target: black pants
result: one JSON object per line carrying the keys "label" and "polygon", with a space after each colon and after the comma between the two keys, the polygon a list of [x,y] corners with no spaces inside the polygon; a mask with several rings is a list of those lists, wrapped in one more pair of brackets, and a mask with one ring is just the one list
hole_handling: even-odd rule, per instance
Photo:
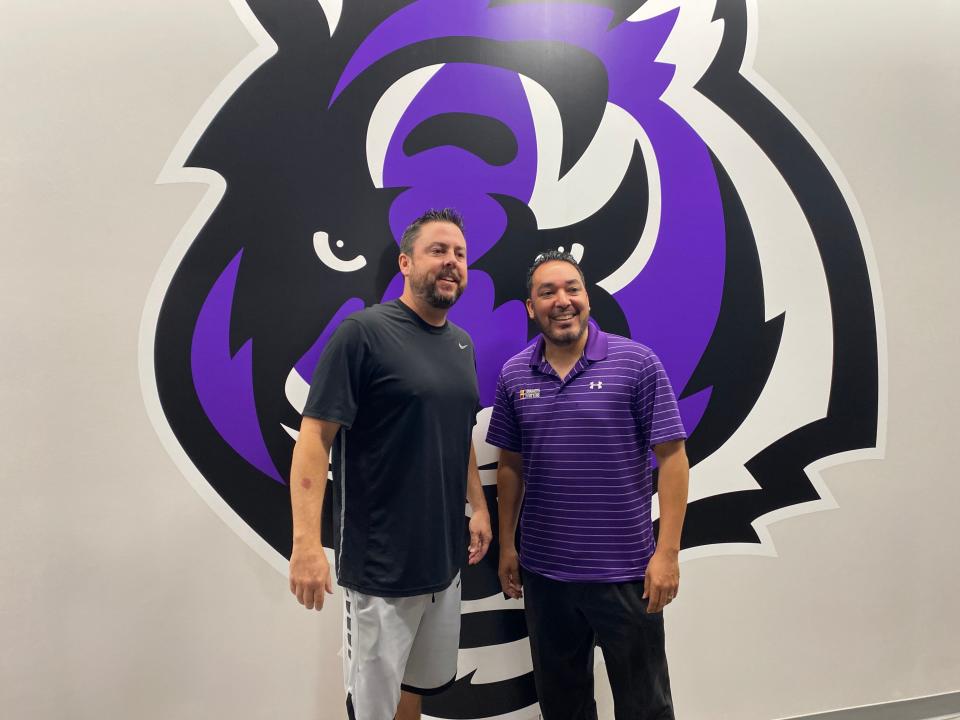
{"label": "black pants", "polygon": [[560,582],[523,570],[523,588],[536,687],[544,720],[597,720],[593,673],[594,647],[598,644],[602,650],[613,695],[616,720],[673,720],[674,716],[665,651],[663,614],[647,614],[642,582],[614,583],[582,583]]}

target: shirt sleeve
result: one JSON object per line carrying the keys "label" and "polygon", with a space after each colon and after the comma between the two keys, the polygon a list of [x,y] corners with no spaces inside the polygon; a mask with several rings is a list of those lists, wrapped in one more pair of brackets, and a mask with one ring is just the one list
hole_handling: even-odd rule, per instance
{"label": "shirt sleeve", "polygon": [[641,427],[649,437],[650,447],[672,440],[687,438],[679,412],[677,402],[671,384],[659,359],[652,352],[639,376],[635,399],[635,408]]}
{"label": "shirt sleeve", "polygon": [[370,347],[360,323],[348,317],[336,329],[324,348],[314,373],[310,389],[303,412],[304,416],[335,422],[346,428],[350,428],[356,416],[361,399]]}
{"label": "shirt sleeve", "polygon": [[516,417],[512,400],[504,382],[502,371],[498,379],[494,405],[486,438],[486,442],[496,447],[515,452],[520,452],[522,447],[520,430]]}

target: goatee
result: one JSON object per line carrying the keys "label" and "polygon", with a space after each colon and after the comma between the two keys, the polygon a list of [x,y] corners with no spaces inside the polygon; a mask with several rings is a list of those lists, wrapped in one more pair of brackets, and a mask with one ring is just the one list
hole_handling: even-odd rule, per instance
{"label": "goatee", "polygon": [[536,318],[536,323],[542,334],[554,344],[560,346],[565,346],[574,345],[582,339],[583,335],[587,332],[589,324],[589,313],[586,318],[583,318],[578,331],[569,330],[565,331],[552,331],[549,318],[546,323],[542,323]]}
{"label": "goatee", "polygon": [[439,309],[447,309],[453,306],[462,294],[462,289],[458,287],[455,293],[451,296],[445,296],[438,293],[435,284],[426,292],[424,299],[432,306]]}
{"label": "goatee", "polygon": [[[448,309],[454,305],[461,296],[466,287],[459,285],[459,278],[445,278],[442,276],[434,280],[422,283],[412,283],[414,293],[420,297],[430,305],[435,308],[440,309]],[[456,289],[452,295],[446,295],[439,293],[437,285],[440,279],[448,279],[452,282],[456,283]]]}

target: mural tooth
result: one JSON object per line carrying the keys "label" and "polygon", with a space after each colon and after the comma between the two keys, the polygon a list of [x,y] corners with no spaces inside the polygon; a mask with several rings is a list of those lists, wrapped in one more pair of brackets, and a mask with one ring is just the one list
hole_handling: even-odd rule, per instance
{"label": "mural tooth", "polygon": [[307,398],[309,391],[309,384],[299,373],[294,367],[288,375],[285,384],[285,394],[288,401],[298,414],[302,414]]}
{"label": "mural tooth", "polygon": [[529,640],[525,637],[513,642],[466,649],[460,649],[458,656],[458,679],[476,671],[470,683],[475,684],[492,683],[510,679],[532,672],[532,661],[529,651]]}

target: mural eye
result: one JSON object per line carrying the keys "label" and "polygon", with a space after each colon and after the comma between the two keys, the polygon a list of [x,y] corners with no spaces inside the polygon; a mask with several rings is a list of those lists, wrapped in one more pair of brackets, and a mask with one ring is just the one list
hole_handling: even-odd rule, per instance
{"label": "mural eye", "polygon": [[[367,262],[363,255],[358,255],[349,260],[342,260],[332,251],[329,234],[321,230],[313,234],[313,241],[315,252],[322,263],[331,269],[340,272],[355,272],[366,266]],[[336,243],[337,248],[344,248],[344,242],[339,239]]]}

